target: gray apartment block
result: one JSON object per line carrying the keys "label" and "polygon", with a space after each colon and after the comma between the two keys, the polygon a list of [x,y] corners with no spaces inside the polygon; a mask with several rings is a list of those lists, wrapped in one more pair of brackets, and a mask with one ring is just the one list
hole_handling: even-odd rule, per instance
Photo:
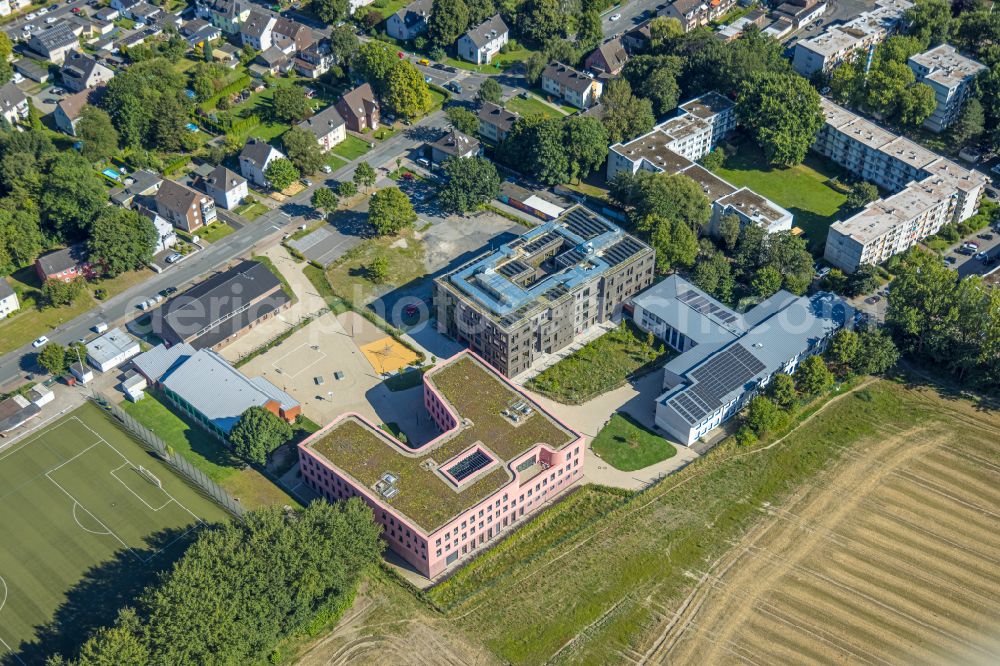
{"label": "gray apartment block", "polygon": [[541,355],[556,352],[595,325],[620,312],[623,302],[653,283],[655,250],[605,219],[578,205],[556,218],[529,231],[513,241],[438,278],[434,281],[434,306],[439,330],[469,347],[506,376],[513,377],[530,368]]}

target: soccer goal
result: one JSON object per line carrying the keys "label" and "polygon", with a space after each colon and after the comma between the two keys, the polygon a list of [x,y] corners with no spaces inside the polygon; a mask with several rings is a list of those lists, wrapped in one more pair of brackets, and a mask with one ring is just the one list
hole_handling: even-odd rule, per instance
{"label": "soccer goal", "polygon": [[157,487],[162,489],[162,483],[160,479],[148,469],[140,465],[136,467],[137,472],[151,483]]}

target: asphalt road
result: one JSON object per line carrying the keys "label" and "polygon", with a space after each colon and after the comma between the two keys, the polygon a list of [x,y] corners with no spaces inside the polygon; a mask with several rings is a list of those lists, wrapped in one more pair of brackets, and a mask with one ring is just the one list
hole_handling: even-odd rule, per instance
{"label": "asphalt road", "polygon": [[[51,341],[66,345],[91,334],[90,328],[100,321],[118,325],[140,316],[139,304],[163,290],[171,287],[180,289],[200,280],[236,258],[278,242],[283,234],[291,230],[314,212],[309,202],[315,187],[349,178],[358,162],[365,160],[377,168],[412,151],[431,137],[436,139],[443,126],[443,112],[437,111],[379,144],[360,159],[345,166],[323,179],[315,177],[313,186],[288,199],[278,208],[264,214],[252,223],[244,223],[241,228],[182,262],[106,301],[97,307],[45,334]],[[0,386],[6,386],[39,371],[35,360],[37,351],[28,344],[0,358]],[[228,217],[228,213],[220,211],[220,217]]]}
{"label": "asphalt road", "polygon": [[[954,257],[956,263],[948,265],[953,269],[963,278],[972,275],[982,275],[989,272],[997,266],[996,261],[988,266],[985,260],[976,259],[974,255],[964,255],[956,253],[955,250],[961,247],[962,243],[970,241],[978,245],[977,253],[982,252],[987,253],[989,259],[1000,258],[1000,234],[987,228],[965,238],[954,246],[945,254],[945,258]],[[992,235],[992,240],[981,239],[979,235]]]}
{"label": "asphalt road", "polygon": [[[627,32],[655,15],[659,6],[667,4],[667,0],[631,0],[622,5],[609,11],[602,15],[602,27],[605,38],[609,38]],[[619,19],[612,21],[611,16],[620,15]]]}
{"label": "asphalt road", "polygon": [[22,39],[23,27],[30,24],[35,28],[32,34],[40,31],[49,26],[46,19],[62,17],[66,15],[70,15],[74,7],[79,7],[85,12],[89,9],[86,5],[86,0],[71,0],[68,2],[60,2],[55,10],[43,14],[39,14],[33,19],[28,19],[26,14],[5,25],[4,30],[8,35],[12,42],[16,43],[18,39]]}

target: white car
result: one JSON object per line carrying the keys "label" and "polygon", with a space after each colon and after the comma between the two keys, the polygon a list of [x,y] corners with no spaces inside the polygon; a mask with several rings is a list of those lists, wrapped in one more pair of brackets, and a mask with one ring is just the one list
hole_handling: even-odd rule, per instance
{"label": "white car", "polygon": [[27,14],[26,18],[29,20],[34,20],[39,15],[35,12],[30,12],[32,13]]}
{"label": "white car", "polygon": [[182,255],[178,253],[174,253],[166,257],[165,261],[172,264],[178,261],[182,258]]}
{"label": "white car", "polygon": [[978,252],[974,257],[976,260],[981,261],[985,261],[988,257],[988,253],[986,252]]}
{"label": "white car", "polygon": [[49,339],[44,335],[32,342],[33,348],[39,348],[43,346],[49,342]]}
{"label": "white car", "polygon": [[46,24],[52,24],[58,21],[60,19],[57,17],[49,17],[45,20]]}
{"label": "white car", "polygon": [[609,17],[609,21],[613,22],[617,21],[621,19],[621,15],[620,13],[616,13]]}
{"label": "white car", "polygon": [[324,165],[320,168],[322,172],[328,174],[332,172],[332,169],[330,165]]}

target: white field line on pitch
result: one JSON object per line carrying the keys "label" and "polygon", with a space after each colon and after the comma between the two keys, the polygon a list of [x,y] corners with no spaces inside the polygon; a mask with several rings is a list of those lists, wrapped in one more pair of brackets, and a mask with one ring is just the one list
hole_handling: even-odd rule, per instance
{"label": "white field line on pitch", "polygon": [[303,342],[298,346],[280,357],[271,362],[271,366],[280,371],[283,376],[293,379],[306,370],[314,364],[319,362],[327,356],[322,350],[314,350],[319,356],[311,361],[306,367],[301,368],[292,374],[281,368],[280,363],[289,356],[296,353],[303,347],[310,347],[314,346],[307,342]]}
{"label": "white field line on pitch", "polygon": [[135,468],[129,461],[116,468],[111,470],[110,474],[130,492],[153,512],[157,512],[169,505],[171,503],[175,501],[166,491],[161,488],[160,489],[169,499],[160,506],[155,508],[151,505],[137,493],[129,487],[129,486],[122,478],[118,476],[117,471],[126,467],[133,469]]}
{"label": "white field line on pitch", "polygon": [[[80,506],[85,511],[99,524],[107,530],[109,535],[114,536],[124,548],[135,554],[132,548],[125,543],[117,534],[91,512],[78,500],[49,475],[48,471],[46,475],[52,483],[70,498],[75,504]],[[136,556],[139,560],[143,559]]]}
{"label": "white field line on pitch", "polygon": [[[45,426],[52,421],[61,417],[68,412],[79,408],[78,407],[68,407],[40,422],[34,427],[24,431],[11,439],[0,446],[0,452],[22,441],[26,437],[34,433]],[[4,459],[0,456],[0,460]]]}

